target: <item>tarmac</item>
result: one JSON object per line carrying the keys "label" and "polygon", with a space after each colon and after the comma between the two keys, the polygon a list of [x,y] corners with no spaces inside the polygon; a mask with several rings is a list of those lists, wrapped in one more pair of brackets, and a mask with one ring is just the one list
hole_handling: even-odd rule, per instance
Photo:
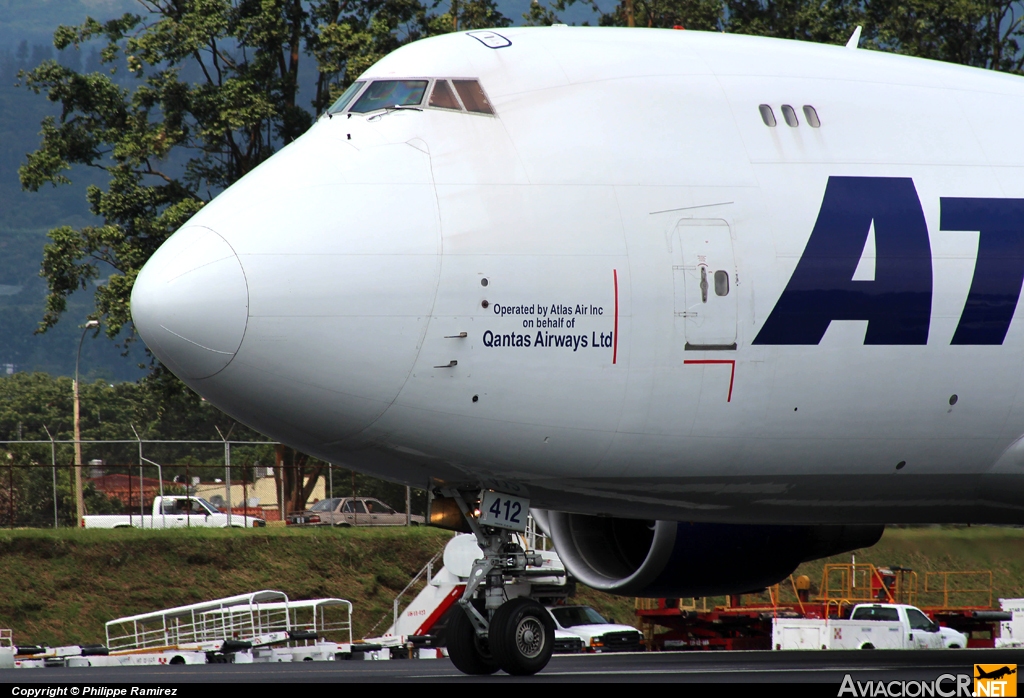
{"label": "tarmac", "polygon": [[[237,665],[230,664],[142,667],[57,668],[0,670],[0,683],[11,687],[43,684],[68,686],[73,697],[76,685],[82,696],[102,695],[85,690],[85,686],[182,686],[181,696],[190,694],[185,684],[235,683],[240,684],[294,683],[477,682],[586,682],[740,684],[783,683],[832,684],[829,695],[837,695],[847,673],[857,682],[934,681],[944,674],[973,676],[973,664],[1024,664],[1024,650],[967,649],[963,650],[884,651],[880,650],[822,651],[669,652],[653,653],[556,655],[542,672],[532,677],[512,677],[500,672],[492,676],[467,676],[460,673],[448,659],[416,660],[310,662]],[[953,690],[955,679],[946,679],[948,690]],[[0,694],[13,695],[0,689]]]}

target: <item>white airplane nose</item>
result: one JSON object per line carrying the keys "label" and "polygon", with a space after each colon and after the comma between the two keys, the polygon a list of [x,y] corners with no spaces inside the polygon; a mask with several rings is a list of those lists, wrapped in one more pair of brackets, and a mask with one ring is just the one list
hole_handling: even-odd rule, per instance
{"label": "white airplane nose", "polygon": [[240,346],[246,330],[249,298],[245,276],[238,257],[225,239],[209,227],[191,225],[179,230],[160,247],[139,273],[132,292],[131,307],[134,324],[148,347],[170,370],[183,379],[203,379],[220,372],[231,362]]}

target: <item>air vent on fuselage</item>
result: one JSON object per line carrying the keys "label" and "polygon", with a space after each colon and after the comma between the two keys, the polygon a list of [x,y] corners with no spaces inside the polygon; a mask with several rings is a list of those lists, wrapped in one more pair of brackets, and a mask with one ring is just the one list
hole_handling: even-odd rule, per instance
{"label": "air vent on fuselage", "polygon": [[[767,104],[760,104],[758,108],[763,122],[767,127],[775,127],[777,123],[772,107]],[[790,127],[796,128],[800,126],[796,110],[790,105],[786,104],[781,107],[784,120]],[[802,109],[807,123],[813,128],[821,128],[821,123],[816,110],[812,105],[804,105]]]}

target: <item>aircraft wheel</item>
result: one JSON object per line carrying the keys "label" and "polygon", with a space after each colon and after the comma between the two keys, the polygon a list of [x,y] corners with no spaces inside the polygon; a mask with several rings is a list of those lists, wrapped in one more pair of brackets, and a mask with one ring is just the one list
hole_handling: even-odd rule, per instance
{"label": "aircraft wheel", "polygon": [[491,622],[489,634],[493,655],[501,669],[512,675],[532,675],[543,669],[549,661],[553,652],[555,629],[554,621],[549,612],[539,603],[529,598],[521,597],[506,601],[495,613]]}
{"label": "aircraft wheel", "polygon": [[460,605],[451,615],[446,632],[447,636],[447,646],[449,657],[457,669],[466,674],[475,675],[485,675],[495,673],[499,668],[491,653],[488,641],[477,637],[472,623]]}

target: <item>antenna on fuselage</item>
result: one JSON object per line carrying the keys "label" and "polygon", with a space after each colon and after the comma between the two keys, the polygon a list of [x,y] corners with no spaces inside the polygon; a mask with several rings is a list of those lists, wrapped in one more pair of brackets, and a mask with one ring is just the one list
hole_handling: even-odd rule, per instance
{"label": "antenna on fuselage", "polygon": [[858,25],[855,29],[852,35],[846,44],[846,49],[856,49],[858,48],[862,30],[862,26]]}

